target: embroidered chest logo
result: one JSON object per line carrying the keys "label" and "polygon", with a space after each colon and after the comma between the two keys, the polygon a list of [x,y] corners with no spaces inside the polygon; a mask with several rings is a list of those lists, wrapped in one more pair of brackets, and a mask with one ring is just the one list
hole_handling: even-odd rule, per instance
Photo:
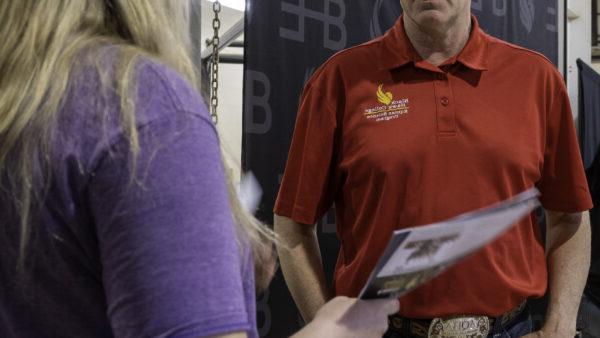
{"label": "embroidered chest logo", "polygon": [[383,84],[379,84],[376,94],[377,99],[380,105],[370,108],[365,109],[364,116],[369,120],[373,120],[377,122],[388,121],[399,118],[401,115],[408,114],[409,110],[409,100],[406,98],[395,100],[392,92],[386,92],[383,87]]}

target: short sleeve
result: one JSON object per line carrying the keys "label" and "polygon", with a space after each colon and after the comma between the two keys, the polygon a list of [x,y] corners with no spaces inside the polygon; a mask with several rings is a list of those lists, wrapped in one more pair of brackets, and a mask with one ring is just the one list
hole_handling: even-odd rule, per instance
{"label": "short sleeve", "polygon": [[337,140],[337,122],[336,113],[320,90],[308,84],[303,94],[298,112],[293,136],[284,174],[273,213],[288,217],[301,224],[313,224],[325,214],[333,204],[335,185],[334,181],[338,141]]}
{"label": "short sleeve", "polygon": [[557,82],[555,92],[550,101],[546,122],[546,142],[542,177],[537,186],[541,193],[540,201],[545,209],[561,212],[579,212],[591,209],[592,203],[584,170],[574,126],[568,95],[564,84],[559,80],[554,80]]}
{"label": "short sleeve", "polygon": [[203,337],[239,331],[250,331],[255,323],[250,323],[244,297],[240,252],[236,243],[235,230],[228,203],[225,181],[216,132],[207,117],[184,112],[169,111],[165,116],[138,128],[141,151],[133,167],[128,142],[124,139],[117,141],[99,162],[88,187],[88,197],[96,229],[103,271],[102,276],[110,322],[115,337]]}

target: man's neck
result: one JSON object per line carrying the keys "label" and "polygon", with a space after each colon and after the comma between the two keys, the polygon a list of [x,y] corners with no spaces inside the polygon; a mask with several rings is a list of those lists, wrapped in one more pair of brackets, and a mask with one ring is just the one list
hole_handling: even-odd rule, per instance
{"label": "man's neck", "polygon": [[404,22],[404,27],[407,35],[413,46],[419,55],[426,61],[437,67],[447,60],[457,55],[465,46],[469,38],[471,27],[471,18],[470,17],[457,18],[453,24],[441,30],[429,29],[420,26],[410,18],[405,17]]}

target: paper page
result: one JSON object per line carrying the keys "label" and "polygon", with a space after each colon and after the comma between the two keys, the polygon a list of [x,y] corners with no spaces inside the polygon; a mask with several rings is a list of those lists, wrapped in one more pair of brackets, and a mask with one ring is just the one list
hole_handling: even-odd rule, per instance
{"label": "paper page", "polygon": [[510,199],[480,210],[470,212],[442,222],[400,230],[395,232],[384,254],[377,265],[361,295],[368,294],[370,298],[375,296],[396,295],[405,293],[435,276],[461,259],[486,245],[506,231],[523,218],[529,216],[534,209],[540,205],[537,199],[539,192],[535,189],[530,189]]}

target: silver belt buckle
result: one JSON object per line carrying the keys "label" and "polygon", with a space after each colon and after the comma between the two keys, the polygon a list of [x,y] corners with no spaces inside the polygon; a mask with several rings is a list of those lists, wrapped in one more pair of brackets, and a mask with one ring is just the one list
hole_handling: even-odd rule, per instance
{"label": "silver belt buckle", "polygon": [[490,319],[486,316],[477,316],[473,317],[459,317],[446,319],[438,318],[433,319],[429,327],[428,334],[428,338],[486,338],[490,331]]}

